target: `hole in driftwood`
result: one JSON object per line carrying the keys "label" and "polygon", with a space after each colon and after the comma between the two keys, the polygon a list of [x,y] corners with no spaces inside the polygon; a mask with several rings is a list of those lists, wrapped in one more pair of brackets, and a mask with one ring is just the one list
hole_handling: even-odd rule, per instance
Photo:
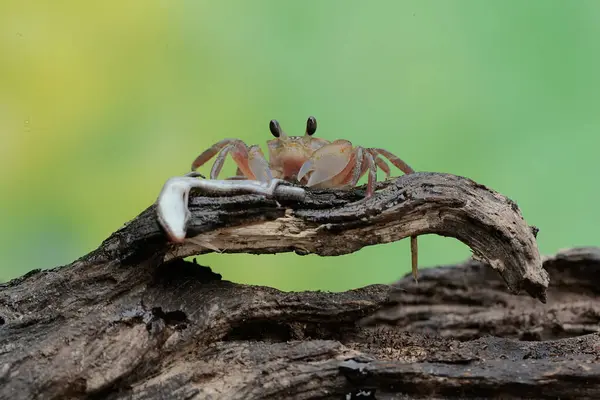
{"label": "hole in driftwood", "polygon": [[285,342],[292,339],[292,331],[289,325],[273,321],[261,320],[256,321],[251,321],[232,328],[228,334],[222,339],[225,341],[244,341],[242,340],[259,341]]}
{"label": "hole in driftwood", "polygon": [[5,321],[4,317],[0,316],[0,325],[1,325],[5,324],[6,320]]}
{"label": "hole in driftwood", "polygon": [[164,312],[161,307],[152,307],[152,313],[155,318],[159,318],[163,320],[166,325],[174,326],[179,329],[186,329],[188,321],[186,313],[180,310],[170,311]]}

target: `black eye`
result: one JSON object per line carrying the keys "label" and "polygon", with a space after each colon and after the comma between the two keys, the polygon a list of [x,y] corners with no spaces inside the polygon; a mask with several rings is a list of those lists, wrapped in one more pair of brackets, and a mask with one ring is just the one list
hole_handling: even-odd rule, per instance
{"label": "black eye", "polygon": [[273,136],[277,138],[280,137],[281,133],[281,128],[277,120],[271,120],[269,126],[270,131],[273,135]]}
{"label": "black eye", "polygon": [[310,116],[307,121],[306,130],[306,134],[310,136],[314,134],[316,132],[317,126],[317,122],[315,117],[311,116]]}

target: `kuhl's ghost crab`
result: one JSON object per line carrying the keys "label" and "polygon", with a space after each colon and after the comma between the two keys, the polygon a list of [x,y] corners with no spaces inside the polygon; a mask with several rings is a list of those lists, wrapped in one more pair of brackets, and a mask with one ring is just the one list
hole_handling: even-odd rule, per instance
{"label": "kuhl's ghost crab", "polygon": [[[305,196],[302,188],[281,185],[286,182],[293,182],[311,188],[325,188],[352,189],[364,175],[368,173],[366,199],[373,195],[377,178],[377,168],[383,170],[388,179],[391,173],[389,165],[385,162],[384,157],[392,164],[406,174],[413,173],[413,169],[398,157],[384,149],[353,146],[350,141],[342,139],[331,141],[313,136],[317,128],[317,120],[312,116],[307,119],[305,134],[301,136],[288,136],[276,120],[270,121],[269,127],[274,139],[268,141],[269,159],[268,161],[258,145],[249,145],[238,139],[223,139],[200,154],[192,164],[192,171],[184,177],[171,178],[164,186],[157,203],[157,209],[159,221],[172,241],[179,242],[185,241],[186,225],[190,215],[187,206],[189,191],[193,186],[208,192],[230,194],[242,192],[273,196],[282,195],[300,200]],[[223,180],[217,180],[228,154],[238,166],[236,176]],[[195,179],[200,175],[194,171],[217,156],[210,173],[210,180]],[[417,278],[417,246],[416,237],[411,237],[411,248],[413,276]]]}
{"label": "kuhl's ghost crab", "polygon": [[391,170],[382,157],[386,158],[395,166],[405,173],[411,173],[415,171],[398,157],[386,150],[378,148],[353,147],[351,141],[340,139],[331,142],[325,139],[314,137],[317,127],[316,119],[312,116],[307,119],[305,136],[289,136],[282,130],[277,120],[272,120],[269,125],[270,131],[275,138],[267,142],[269,151],[269,162],[258,145],[249,146],[239,139],[225,139],[215,144],[198,156],[192,164],[192,172],[217,155],[210,174],[210,179],[217,179],[227,155],[230,154],[238,167],[236,179],[245,179],[269,182],[273,179],[297,182],[305,186],[315,188],[354,188],[362,176],[369,172],[366,197],[373,196],[376,178],[377,167],[381,168],[389,178]]}

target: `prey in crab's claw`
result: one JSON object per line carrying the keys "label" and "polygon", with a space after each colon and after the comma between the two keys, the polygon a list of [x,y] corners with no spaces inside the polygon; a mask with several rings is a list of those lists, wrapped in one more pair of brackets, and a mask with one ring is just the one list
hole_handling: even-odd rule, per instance
{"label": "prey in crab's claw", "polygon": [[196,179],[202,174],[191,172],[184,176],[170,178],[164,185],[158,197],[156,204],[156,210],[159,223],[171,241],[177,243],[183,242],[186,237],[188,223],[191,215],[188,206],[190,191],[195,188],[205,193],[226,195],[245,194],[255,194],[262,195],[268,198],[275,198],[302,201],[305,197],[305,192],[303,188],[285,185],[285,181],[278,179],[273,179],[268,182],[262,182],[251,180],[212,180]]}

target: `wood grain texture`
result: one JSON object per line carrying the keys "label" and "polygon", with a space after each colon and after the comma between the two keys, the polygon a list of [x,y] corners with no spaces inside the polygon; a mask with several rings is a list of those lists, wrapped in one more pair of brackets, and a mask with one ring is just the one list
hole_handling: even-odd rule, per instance
{"label": "wood grain texture", "polygon": [[366,246],[393,242],[412,236],[435,234],[456,238],[469,246],[477,258],[485,261],[498,271],[514,294],[524,290],[543,302],[549,278],[541,266],[541,260],[535,237],[537,230],[526,223],[516,203],[504,196],[469,179],[448,174],[432,173],[414,173],[386,182],[374,196],[367,200],[363,199],[364,191],[311,191],[304,202],[278,205],[275,201],[256,195],[245,195],[222,197],[191,196],[189,206],[192,216],[188,229],[188,239],[184,245],[168,246],[156,220],[153,206],[105,241],[92,256],[100,260],[146,259],[164,254],[166,260],[216,251],[259,254],[288,252],[334,256],[352,253]]}
{"label": "wood grain texture", "polygon": [[[571,250],[541,261],[532,229],[526,224],[514,202],[470,180],[445,174],[416,173],[385,183],[370,201],[362,200],[363,192],[311,191],[305,204],[277,204],[258,196],[208,197],[193,195],[189,205],[193,215],[189,240],[178,247],[166,242],[151,206],[102,243],[98,249],[67,266],[31,273],[0,286],[0,399],[301,399],[375,398],[380,399],[481,397],[592,398],[600,396],[599,338],[596,328],[599,317],[598,282],[600,250],[593,248]],[[374,285],[341,293],[306,292],[288,293],[271,288],[230,283],[205,267],[180,259],[187,255],[212,251],[271,253],[290,251],[328,255],[346,254],[372,244],[385,243],[426,232],[455,237],[470,246],[481,261],[423,270],[418,285],[409,276],[392,285]]]}

